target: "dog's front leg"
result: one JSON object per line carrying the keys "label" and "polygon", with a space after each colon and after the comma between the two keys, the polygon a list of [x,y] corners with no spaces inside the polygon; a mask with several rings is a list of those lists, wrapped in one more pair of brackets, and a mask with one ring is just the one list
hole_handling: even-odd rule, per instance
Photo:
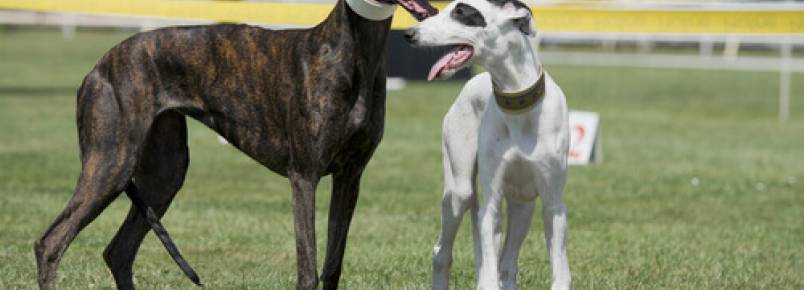
{"label": "dog's front leg", "polygon": [[359,193],[360,180],[362,173],[362,167],[359,168],[347,170],[333,174],[333,187],[329,212],[328,238],[326,255],[324,265],[322,272],[323,288],[326,290],[337,289],[341,273],[344,254],[349,227],[352,219]]}
{"label": "dog's front leg", "polygon": [[529,227],[530,227],[535,206],[535,201],[518,201],[508,197],[507,204],[508,214],[506,236],[505,242],[502,250],[500,266],[500,274],[504,290],[517,290],[518,259],[521,247],[527,235]]}
{"label": "dog's front leg", "polygon": [[[449,290],[449,278],[452,261],[452,252],[455,239],[463,216],[466,211],[470,209],[476,262],[476,270],[480,265],[479,234],[477,228],[477,199],[472,179],[474,163],[469,163],[467,168],[456,169],[454,174],[449,165],[445,165],[445,187],[442,201],[441,224],[441,233],[437,242],[433,249],[432,280],[432,290]],[[445,164],[450,162],[445,156]]]}
{"label": "dog's front leg", "polygon": [[481,258],[479,236],[477,225],[478,203],[476,193],[475,178],[477,170],[476,164],[477,148],[477,130],[479,120],[475,118],[468,118],[466,112],[472,110],[460,103],[456,103],[445,118],[442,147],[443,157],[444,190],[441,208],[441,232],[438,240],[433,249],[432,278],[432,290],[449,290],[449,277],[453,257],[452,252],[455,239],[462,219],[466,211],[470,210],[476,266],[475,270],[479,270]]}
{"label": "dog's front leg", "polygon": [[291,171],[289,177],[293,192],[293,203],[294,227],[296,238],[297,260],[297,290],[311,290],[316,289],[318,283],[316,257],[315,220],[315,191],[320,178],[318,175],[310,174],[303,174]]}
{"label": "dog's front leg", "polygon": [[562,199],[562,195],[566,178],[566,170],[552,176],[548,176],[543,180],[547,181],[545,186],[540,190],[543,203],[543,212],[544,234],[550,259],[552,274],[552,290],[566,290],[571,288],[571,276],[568,262],[567,251],[567,234],[568,220],[567,215],[568,211]]}
{"label": "dog's front leg", "polygon": [[498,271],[502,216],[501,205],[503,194],[500,180],[491,176],[496,173],[497,166],[486,166],[481,163],[479,170],[481,185],[484,196],[483,205],[479,212],[479,223],[481,251],[482,255],[477,288],[479,290],[500,290],[500,285],[499,273]]}

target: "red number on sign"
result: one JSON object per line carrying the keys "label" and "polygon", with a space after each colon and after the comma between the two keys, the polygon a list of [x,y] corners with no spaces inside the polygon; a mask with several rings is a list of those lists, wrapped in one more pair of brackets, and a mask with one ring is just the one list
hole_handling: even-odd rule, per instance
{"label": "red number on sign", "polygon": [[581,125],[576,125],[574,129],[575,132],[577,137],[572,143],[570,148],[570,152],[568,153],[569,157],[576,158],[578,157],[579,153],[573,149],[581,142],[585,135],[585,128]]}

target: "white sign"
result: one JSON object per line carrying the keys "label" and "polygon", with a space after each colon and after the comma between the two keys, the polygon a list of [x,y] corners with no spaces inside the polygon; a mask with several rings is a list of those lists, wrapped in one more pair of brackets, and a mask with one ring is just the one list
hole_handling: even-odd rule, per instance
{"label": "white sign", "polygon": [[570,149],[568,155],[568,163],[571,165],[586,165],[592,162],[598,163],[602,161],[602,148],[600,124],[600,117],[598,113],[594,112],[572,111],[569,113],[570,139]]}

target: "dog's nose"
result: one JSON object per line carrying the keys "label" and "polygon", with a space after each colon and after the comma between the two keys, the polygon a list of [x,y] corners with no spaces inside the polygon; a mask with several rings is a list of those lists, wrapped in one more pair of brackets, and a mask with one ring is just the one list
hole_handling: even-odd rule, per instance
{"label": "dog's nose", "polygon": [[404,36],[407,42],[413,44],[415,44],[417,40],[418,36],[418,32],[413,28],[406,30],[406,33],[405,31]]}

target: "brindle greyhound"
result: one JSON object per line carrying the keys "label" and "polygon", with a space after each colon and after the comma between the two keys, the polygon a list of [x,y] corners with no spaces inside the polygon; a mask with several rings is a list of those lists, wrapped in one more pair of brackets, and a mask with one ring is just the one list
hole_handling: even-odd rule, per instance
{"label": "brindle greyhound", "polygon": [[53,290],[59,261],[75,236],[90,223],[124,190],[134,203],[117,234],[104,251],[104,258],[114,277],[118,289],[133,289],[132,264],[144,237],[151,227],[189,278],[200,285],[198,277],[182,258],[159,222],[183,182],[188,165],[186,115],[196,119],[225,137],[234,146],[269,169],[289,178],[292,191],[298,267],[297,289],[315,289],[318,283],[316,257],[314,206],[316,186],[322,176],[333,174],[333,185],[329,217],[327,250],[322,277],[325,289],[337,289],[348,230],[358,195],[360,177],[383,134],[385,107],[385,47],[395,3],[400,4],[420,19],[438,12],[423,0],[339,0],[326,20],[311,29],[273,31],[245,25],[221,25],[165,28],[135,35],[112,48],[85,78],[78,92],[77,118],[82,168],[73,196],[63,211],[35,245],[39,287]]}

